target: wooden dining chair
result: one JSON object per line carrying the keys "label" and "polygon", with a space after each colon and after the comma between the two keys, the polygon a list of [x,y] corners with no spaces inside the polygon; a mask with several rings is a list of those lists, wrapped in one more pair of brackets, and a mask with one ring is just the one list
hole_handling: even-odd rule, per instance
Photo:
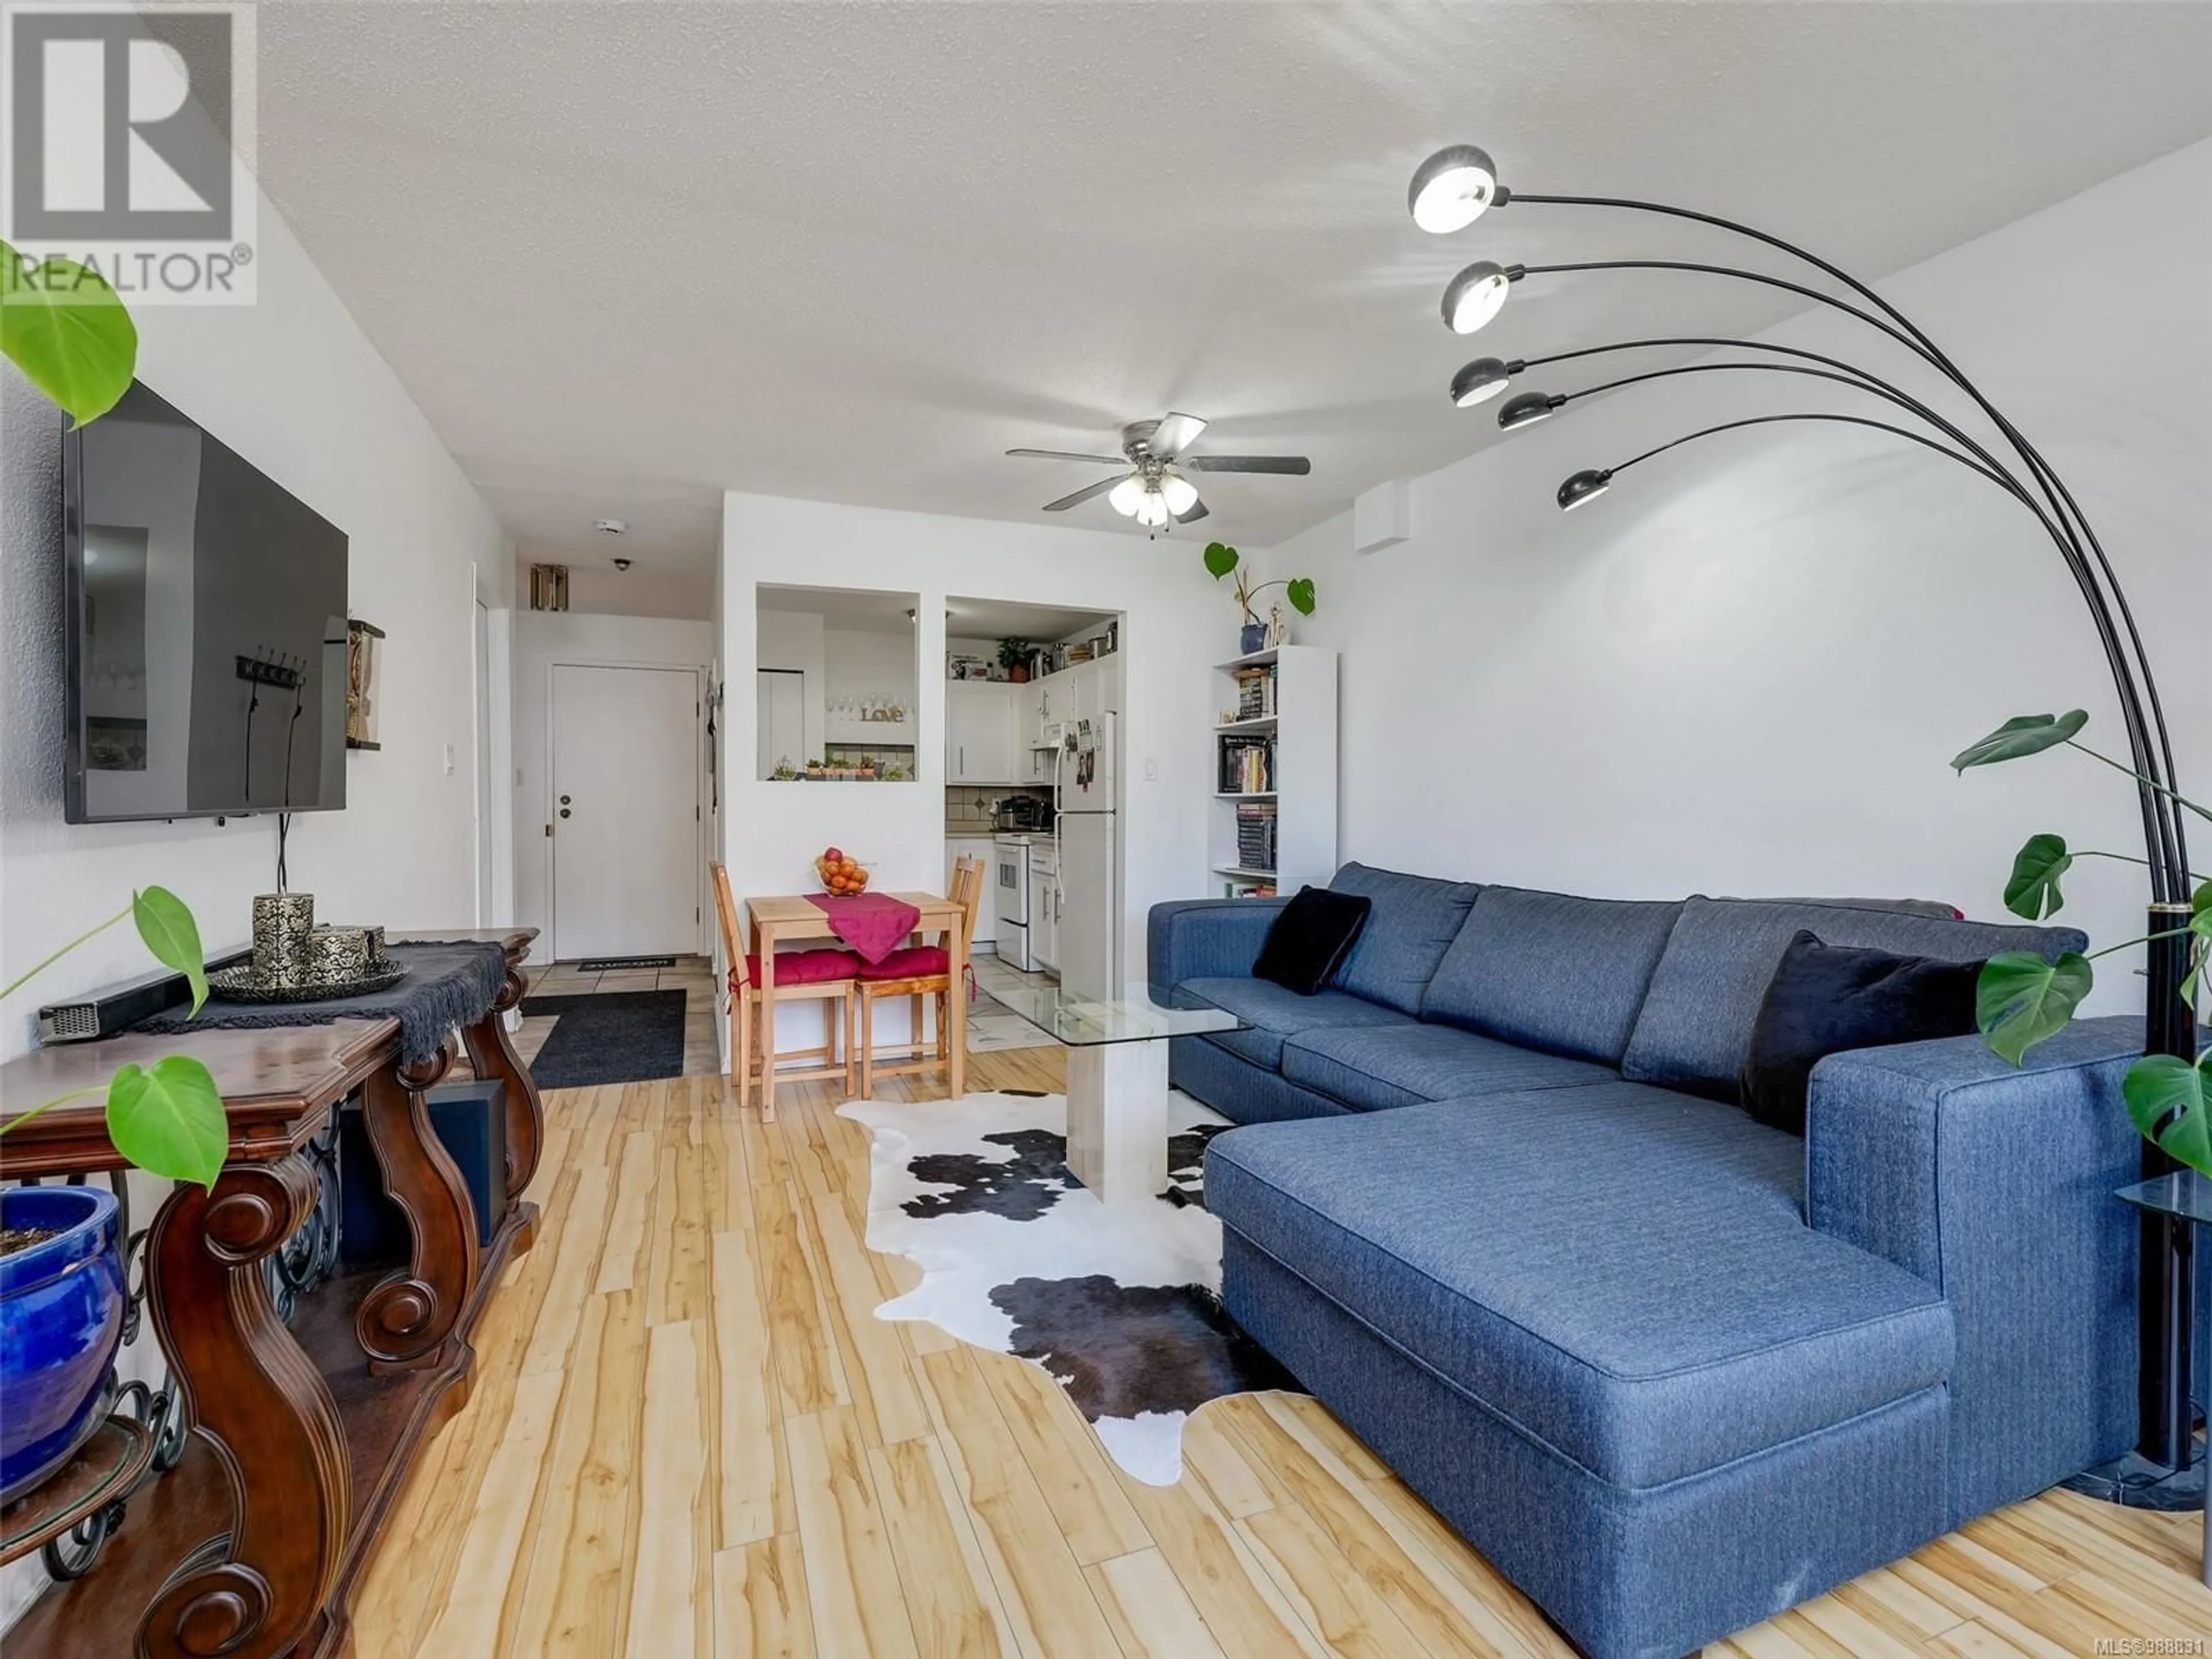
{"label": "wooden dining chair", "polygon": [[[757,1053],[757,1014],[761,996],[758,957],[744,951],[736,908],[724,864],[711,864],[722,939],[730,966],[728,973],[731,1071],[740,1109],[748,1103],[754,1083],[763,1076],[764,1067],[785,1060],[820,1060],[820,1066],[776,1073],[778,1080],[842,1079],[848,1097],[854,1093],[855,1082],[854,994],[861,959],[852,951],[828,949],[783,951],[776,955],[775,1001],[817,1000],[823,1001],[823,1044],[765,1057]],[[765,1087],[761,1091],[763,1121],[775,1121]]]}
{"label": "wooden dining chair", "polygon": [[[894,950],[878,963],[861,965],[856,986],[860,1098],[871,1100],[878,1077],[925,1073],[945,1066],[950,1086],[949,1000],[952,994],[966,994],[965,986],[956,986],[952,978],[953,940],[948,933],[940,943]],[[890,1052],[913,1056],[891,1064],[878,1064],[873,1034],[874,1003],[889,995],[912,998],[912,1042],[891,1046]],[[964,855],[955,861],[949,897],[960,908],[962,937],[972,946],[984,870],[984,860]],[[922,1040],[924,1006],[931,998],[935,1001],[936,1034],[933,1048]]]}

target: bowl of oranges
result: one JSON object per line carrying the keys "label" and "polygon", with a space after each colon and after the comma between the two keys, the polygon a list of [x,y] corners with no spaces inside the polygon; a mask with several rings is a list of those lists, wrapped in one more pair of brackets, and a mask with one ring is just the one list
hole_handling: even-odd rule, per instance
{"label": "bowl of oranges", "polygon": [[817,873],[827,891],[834,895],[854,895],[865,891],[869,879],[868,872],[862,865],[838,848],[831,845],[814,860]]}

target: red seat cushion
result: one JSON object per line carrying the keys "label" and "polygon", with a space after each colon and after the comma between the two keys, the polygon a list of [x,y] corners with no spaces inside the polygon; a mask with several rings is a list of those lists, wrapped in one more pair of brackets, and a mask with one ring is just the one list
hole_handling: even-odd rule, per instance
{"label": "red seat cushion", "polygon": [[[854,952],[830,949],[776,952],[776,978],[779,985],[816,983],[856,977],[863,967],[860,957]],[[745,970],[752,985],[759,984],[761,963],[758,953],[748,953]],[[731,975],[733,992],[741,987],[734,970]]]}
{"label": "red seat cushion", "polygon": [[902,979],[949,975],[950,953],[944,946],[914,946],[896,948],[874,964],[861,963],[859,971],[862,978],[875,980]]}

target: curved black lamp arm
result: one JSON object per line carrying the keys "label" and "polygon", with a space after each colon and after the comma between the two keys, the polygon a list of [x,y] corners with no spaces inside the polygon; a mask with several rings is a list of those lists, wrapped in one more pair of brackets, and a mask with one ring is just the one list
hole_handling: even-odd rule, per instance
{"label": "curved black lamp arm", "polygon": [[[1614,476],[1642,462],[1696,441],[1732,430],[1768,424],[1800,422],[1821,422],[1856,425],[1887,432],[1926,447],[1971,470],[2018,498],[2015,486],[2002,473],[1929,437],[1899,426],[1867,417],[1831,413],[1796,412],[1742,418],[1697,430],[1662,443],[1605,470]],[[2045,526],[2057,534],[2056,527],[2045,517]]]}
{"label": "curved black lamp arm", "polygon": [[[2066,486],[2030,441],[1901,310],[1843,269],[1778,236],[1724,217],[1659,203],[1629,198],[1525,193],[1498,187],[1494,201],[1608,207],[1649,212],[1712,226],[1756,240],[1809,264],[1866,300],[1896,326],[1828,295],[1774,278],[1723,267],[1703,268],[1790,289],[1860,319],[1912,348],[1972,399],[2020,454],[2057,511],[2061,522],[2076,527],[2103,578],[2103,587],[2092,606],[2115,610],[2134,656],[2136,669],[2116,685],[2137,769],[2171,788],[2176,781],[2172,750],[2160,698],[2131,608],[2095,532]],[[2139,785],[2155,897],[2172,902],[2186,899],[2188,864],[2185,828],[2169,798],[2148,785]],[[1641,262],[1659,268],[1692,268],[1662,262]],[[2148,702],[2148,728],[2142,705]]]}

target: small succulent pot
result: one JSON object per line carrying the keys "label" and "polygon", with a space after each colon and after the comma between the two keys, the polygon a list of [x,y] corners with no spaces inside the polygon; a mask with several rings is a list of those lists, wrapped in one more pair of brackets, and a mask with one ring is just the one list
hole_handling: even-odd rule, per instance
{"label": "small succulent pot", "polygon": [[0,1258],[0,1394],[8,1404],[0,1416],[0,1504],[33,1489],[70,1459],[105,1415],[113,1365],[121,1339],[126,1302],[118,1202],[111,1194],[92,1188],[32,1187],[0,1191],[0,1227],[52,1232],[52,1236]]}
{"label": "small succulent pot", "polygon": [[1263,622],[1248,622],[1242,626],[1240,633],[1240,654],[1251,655],[1264,648],[1268,625]]}

